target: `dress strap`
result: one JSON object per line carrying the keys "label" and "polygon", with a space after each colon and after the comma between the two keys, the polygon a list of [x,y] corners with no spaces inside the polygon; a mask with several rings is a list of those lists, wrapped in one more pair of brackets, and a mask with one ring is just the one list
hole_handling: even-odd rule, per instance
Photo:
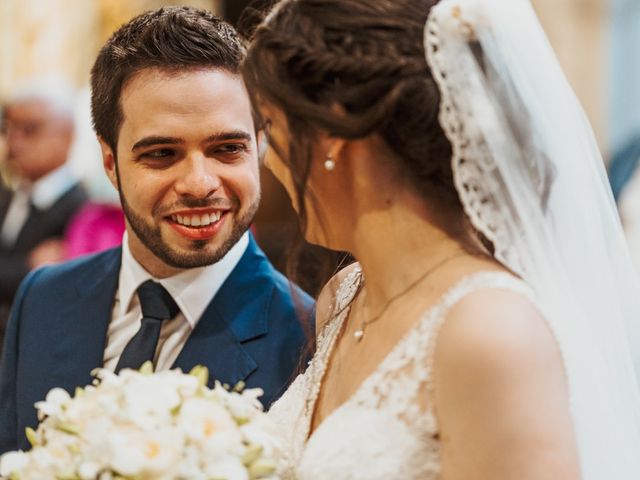
{"label": "dress strap", "polygon": [[533,303],[537,303],[535,297],[533,290],[524,281],[513,275],[505,272],[491,271],[483,271],[471,275],[463,279],[446,292],[438,304],[441,313],[441,317],[445,317],[449,310],[452,308],[465,297],[481,289],[497,289],[508,290],[524,296]]}
{"label": "dress strap", "polygon": [[361,265],[357,264],[354,268],[341,282],[336,291],[331,317],[318,336],[315,354],[305,374],[306,380],[308,382],[306,415],[310,423],[313,410],[327,366],[328,360],[336,340],[349,311],[351,304],[357,293],[362,281]]}
{"label": "dress strap", "polygon": [[514,275],[505,272],[489,271],[482,271],[464,278],[445,293],[440,301],[420,322],[418,335],[425,342],[421,350],[422,354],[419,364],[426,365],[420,376],[422,381],[426,382],[428,394],[433,401],[433,381],[432,377],[436,345],[440,330],[445,322],[449,311],[467,296],[484,289],[496,289],[507,290],[525,297],[533,304],[538,306],[535,294],[529,285]]}
{"label": "dress strap", "polygon": [[443,324],[449,311],[466,296],[483,289],[506,289],[522,295],[529,299],[535,304],[535,298],[533,292],[525,283],[514,276],[503,272],[491,272],[483,271],[464,278],[448,290],[437,303],[426,311],[418,322],[379,365],[354,396],[354,401],[363,406],[378,408],[382,405],[402,418],[408,414],[416,418],[421,418],[426,422],[435,422],[430,405],[426,416],[420,415],[419,398],[425,387],[431,401],[433,397],[433,386],[432,377],[435,348],[439,331]]}
{"label": "dress strap", "polygon": [[332,344],[336,335],[345,319],[352,302],[357,294],[362,282],[362,271],[359,264],[355,264],[353,269],[340,283],[335,293],[331,311],[330,318],[320,333],[317,341],[319,350],[327,344]]}

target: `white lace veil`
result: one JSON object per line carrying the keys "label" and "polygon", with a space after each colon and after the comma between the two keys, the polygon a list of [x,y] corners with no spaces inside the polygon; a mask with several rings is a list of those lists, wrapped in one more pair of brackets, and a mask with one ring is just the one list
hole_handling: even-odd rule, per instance
{"label": "white lace veil", "polygon": [[630,259],[602,160],[591,128],[562,71],[528,0],[443,0],[432,9],[425,28],[425,46],[428,62],[442,94],[440,121],[454,148],[453,166],[456,185],[466,212],[475,227],[495,244],[495,257],[522,277],[533,288],[557,338],[564,358],[584,480],[640,480],[640,395],[632,361],[640,372],[640,285]]}

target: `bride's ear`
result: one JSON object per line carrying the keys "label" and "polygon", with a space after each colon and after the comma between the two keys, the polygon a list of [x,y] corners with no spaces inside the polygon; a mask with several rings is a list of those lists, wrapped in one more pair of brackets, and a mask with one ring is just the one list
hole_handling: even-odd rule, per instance
{"label": "bride's ear", "polygon": [[345,138],[329,137],[328,142],[327,157],[333,159],[337,163],[341,159],[342,154],[345,150],[348,140],[344,139]]}

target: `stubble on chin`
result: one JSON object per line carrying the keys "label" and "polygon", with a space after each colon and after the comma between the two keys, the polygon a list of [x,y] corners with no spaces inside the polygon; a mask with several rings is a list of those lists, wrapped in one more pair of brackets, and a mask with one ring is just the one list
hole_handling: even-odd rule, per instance
{"label": "stubble on chin", "polygon": [[[207,240],[194,240],[190,242],[190,249],[186,251],[180,251],[171,245],[163,238],[160,226],[146,222],[142,216],[138,214],[130,207],[125,198],[121,195],[121,202],[125,216],[131,228],[142,244],[163,262],[173,268],[184,269],[196,268],[210,265],[220,261],[239,240],[249,228],[258,209],[260,197],[253,202],[242,216],[235,216],[231,231],[220,245],[214,250],[210,250],[211,242]],[[228,214],[239,215],[232,211]]]}

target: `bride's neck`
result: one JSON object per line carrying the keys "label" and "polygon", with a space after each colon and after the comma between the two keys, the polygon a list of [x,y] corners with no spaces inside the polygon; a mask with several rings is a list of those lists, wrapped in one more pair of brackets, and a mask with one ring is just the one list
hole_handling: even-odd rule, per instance
{"label": "bride's neck", "polygon": [[387,209],[369,213],[360,217],[353,232],[353,254],[360,263],[366,280],[367,296],[376,308],[375,304],[384,305],[388,300],[401,291],[439,262],[463,249],[462,245],[433,224],[428,218],[420,200],[405,197],[404,201],[396,202]]}

